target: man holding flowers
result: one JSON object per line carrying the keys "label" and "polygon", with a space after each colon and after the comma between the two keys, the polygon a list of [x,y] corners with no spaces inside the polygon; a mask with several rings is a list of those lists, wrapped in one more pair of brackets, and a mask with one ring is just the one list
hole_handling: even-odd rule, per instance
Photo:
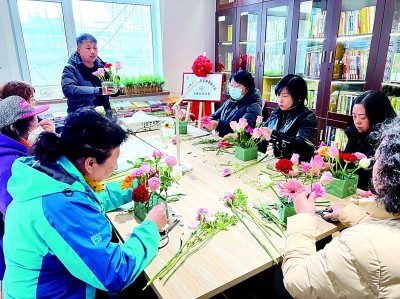
{"label": "man holding flowers", "polygon": [[115,94],[114,87],[110,86],[102,89],[101,84],[101,80],[92,72],[96,72],[100,68],[105,68],[106,63],[98,57],[97,39],[90,34],[84,33],[77,38],[77,50],[70,57],[63,71],[61,82],[63,93],[67,99],[68,111],[69,114],[74,112],[81,107],[88,107],[103,106],[106,113],[106,116],[111,117],[112,113],[109,99],[109,95]]}

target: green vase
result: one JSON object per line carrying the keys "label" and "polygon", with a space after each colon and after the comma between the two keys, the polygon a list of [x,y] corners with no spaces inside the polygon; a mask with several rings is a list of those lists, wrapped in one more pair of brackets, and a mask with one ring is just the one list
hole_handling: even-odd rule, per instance
{"label": "green vase", "polygon": [[[179,124],[179,134],[187,134],[187,127],[188,123],[184,121],[180,121]],[[176,128],[175,130],[175,135],[176,133]]]}
{"label": "green vase", "polygon": [[278,211],[279,219],[285,223],[287,223],[287,218],[296,214],[296,212],[294,208],[294,205],[292,201],[287,202],[287,198],[283,198],[278,204]]}
{"label": "green vase", "polygon": [[258,147],[247,148],[243,148],[238,146],[235,146],[235,151],[234,153],[235,157],[243,161],[247,161],[257,159],[258,155]]}
{"label": "green vase", "polygon": [[331,194],[340,198],[344,198],[349,196],[355,194],[357,190],[358,179],[358,175],[352,175],[348,176],[344,176],[344,179],[340,179],[334,178],[333,179],[325,188],[327,193]]}
{"label": "green vase", "polygon": [[[142,221],[144,221],[144,220],[151,209],[159,203],[161,202],[166,203],[164,199],[158,195],[156,194],[152,194],[148,202],[144,203],[138,202],[134,202],[134,213],[136,217]],[[166,212],[168,218],[168,209],[166,205]]]}
{"label": "green vase", "polygon": [[114,87],[114,91],[112,92],[116,92],[118,91],[118,87],[116,83],[112,81],[104,81],[102,82],[101,83],[102,87],[114,86],[112,87]]}

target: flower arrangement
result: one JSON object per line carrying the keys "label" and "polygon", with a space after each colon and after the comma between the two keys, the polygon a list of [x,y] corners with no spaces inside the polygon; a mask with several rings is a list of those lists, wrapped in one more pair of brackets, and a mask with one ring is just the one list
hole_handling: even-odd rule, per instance
{"label": "flower arrangement", "polygon": [[169,197],[167,192],[172,183],[179,181],[182,176],[182,171],[176,166],[177,162],[176,158],[172,156],[168,156],[158,150],[154,150],[152,157],[146,157],[137,159],[133,164],[134,167],[132,172],[128,176],[127,175],[119,188],[124,189],[133,188],[132,195],[132,199],[135,204],[134,208],[135,214],[139,219],[143,220],[151,208],[163,199],[167,202],[179,200],[179,197],[183,194],[179,194]]}
{"label": "flower arrangement", "polygon": [[[299,163],[299,155],[294,153],[291,159],[281,159],[276,162],[273,172],[262,170],[259,175],[258,182],[261,189],[271,189],[277,197],[279,201],[277,206],[280,221],[286,222],[288,217],[295,214],[293,200],[296,196],[305,191],[309,193],[314,192],[316,200],[323,198],[326,193],[325,187],[332,181],[332,175],[329,171],[323,172],[325,166],[323,158],[321,156],[317,155],[312,158],[310,162],[303,162]],[[328,203],[326,201],[318,203]]]}
{"label": "flower arrangement", "polygon": [[231,225],[236,225],[238,221],[235,216],[230,216],[226,213],[218,212],[214,215],[206,208],[200,208],[197,212],[196,220],[189,224],[189,228],[193,230],[189,237],[183,245],[181,245],[178,251],[164,266],[154,277],[150,279],[144,289],[151,285],[157,278],[162,279],[167,275],[168,275],[163,284],[165,284],[176,271],[186,260],[188,258],[207,244],[215,235],[221,231],[228,230]]}
{"label": "flower arrangement", "polygon": [[212,71],[212,64],[210,60],[205,55],[201,55],[197,57],[193,63],[192,68],[193,71],[196,76],[200,77],[204,77]]}
{"label": "flower arrangement", "polygon": [[345,180],[353,176],[357,170],[362,169],[360,168],[366,169],[370,168],[371,160],[367,158],[364,154],[358,152],[354,153],[344,153],[340,151],[337,147],[331,146],[321,145],[317,151],[318,155],[324,158],[329,164],[330,170],[334,178]]}
{"label": "flower arrangement", "polygon": [[253,129],[249,127],[246,119],[242,118],[239,119],[239,122],[233,121],[230,122],[230,126],[235,133],[239,136],[235,140],[231,137],[227,138],[226,140],[236,146],[243,148],[252,148],[257,146],[257,144],[263,140],[270,140],[270,135],[265,131],[260,128],[263,120],[262,116],[258,116],[256,122],[256,127]]}
{"label": "flower arrangement", "polygon": [[269,249],[251,229],[246,221],[250,221],[254,223],[278,254],[280,256],[280,251],[273,242],[271,238],[271,232],[282,238],[282,235],[272,227],[263,221],[251,211],[247,200],[248,196],[243,193],[241,189],[237,189],[234,193],[227,192],[223,197],[225,204],[230,207],[235,216],[244,224],[247,229],[256,240],[267,253],[275,263],[278,263],[275,257]]}
{"label": "flower arrangement", "polygon": [[[118,61],[116,61],[115,65],[108,63],[105,64],[104,68],[100,68],[96,71],[92,73],[93,75],[97,76],[100,80],[102,82],[109,81],[113,82],[118,85],[119,85],[120,81],[120,76],[118,75],[118,71],[123,68],[122,67],[121,63]],[[113,72],[113,68],[114,66],[114,70]]]}

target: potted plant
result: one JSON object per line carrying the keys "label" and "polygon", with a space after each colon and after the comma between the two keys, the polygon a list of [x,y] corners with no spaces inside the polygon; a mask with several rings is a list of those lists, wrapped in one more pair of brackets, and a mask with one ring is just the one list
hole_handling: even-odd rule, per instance
{"label": "potted plant", "polygon": [[96,76],[100,79],[102,87],[111,86],[113,86],[116,92],[118,90],[116,90],[120,84],[120,79],[121,81],[120,75],[119,77],[118,72],[122,67],[121,63],[117,60],[114,65],[111,63],[106,63],[104,67],[105,68],[100,68],[96,71],[92,73],[92,74]]}

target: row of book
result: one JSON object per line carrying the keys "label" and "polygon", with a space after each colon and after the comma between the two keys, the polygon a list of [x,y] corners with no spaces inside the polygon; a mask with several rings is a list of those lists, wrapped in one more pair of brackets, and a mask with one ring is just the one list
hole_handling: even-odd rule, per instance
{"label": "row of book", "polygon": [[369,6],[363,8],[360,10],[345,11],[341,12],[339,27],[338,35],[344,35],[365,34],[372,33],[376,9],[375,6]]}
{"label": "row of book", "polygon": [[349,115],[351,111],[353,100],[361,93],[349,91],[340,91],[336,90],[331,94],[329,106],[329,111],[332,112]]}
{"label": "row of book", "polygon": [[286,39],[286,27],[287,17],[268,16],[267,20],[266,37],[266,41],[274,41]]}
{"label": "row of book", "polygon": [[269,51],[265,53],[264,68],[264,74],[265,76],[270,75],[280,75],[284,73],[284,69],[285,55],[286,54],[282,53],[275,54],[274,51]]}
{"label": "row of book", "polygon": [[400,56],[399,58],[400,53],[396,53],[398,52],[394,53],[393,54],[393,60],[391,69],[390,74],[390,80],[393,81],[400,81]]}
{"label": "row of book", "polygon": [[138,111],[142,111],[150,115],[162,117],[166,116],[165,107],[172,106],[175,101],[168,99],[157,100],[137,101],[123,101],[111,102],[111,106],[117,116],[122,117],[127,117],[132,115]]}
{"label": "row of book", "polygon": [[320,45],[315,47],[308,47],[307,50],[308,50],[305,54],[305,60],[303,74],[308,77],[319,77],[320,75],[322,53]]}
{"label": "row of book", "polygon": [[308,14],[307,15],[306,26],[304,36],[307,37],[324,37],[324,31],[326,19],[326,12],[325,10],[321,12],[312,12]]}
{"label": "row of book", "polygon": [[326,129],[325,139],[325,143],[329,146],[334,146],[338,148],[339,149],[344,150],[345,147],[347,143],[348,139],[343,129],[336,128],[331,126],[327,126]]}
{"label": "row of book", "polygon": [[342,60],[343,63],[342,78],[346,79],[365,80],[367,69],[368,63],[369,49],[345,49],[344,54]]}

